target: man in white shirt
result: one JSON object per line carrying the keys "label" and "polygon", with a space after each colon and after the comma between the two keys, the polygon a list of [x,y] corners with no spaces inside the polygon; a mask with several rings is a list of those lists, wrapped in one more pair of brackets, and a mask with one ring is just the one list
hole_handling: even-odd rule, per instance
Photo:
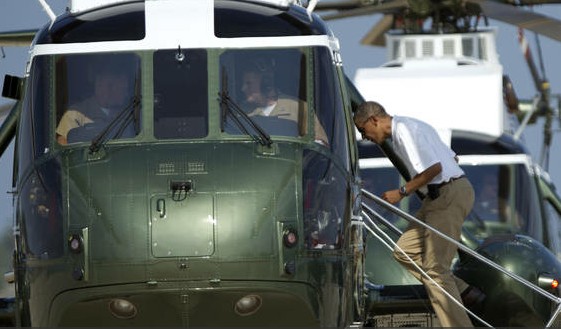
{"label": "man in white shirt", "polygon": [[[364,138],[380,145],[389,138],[393,149],[405,165],[412,179],[399,188],[385,192],[381,198],[394,204],[421,188],[428,188],[428,196],[424,198],[423,203],[416,217],[437,230],[458,241],[464,219],[472,209],[474,201],[474,190],[457,163],[456,154],[442,141],[433,127],[417,119],[406,117],[388,115],[381,104],[374,102],[365,102],[359,106],[354,116],[354,123]],[[457,300],[461,300],[460,292],[473,294],[473,288],[452,274],[450,268],[452,260],[457,250],[456,246],[429,230],[416,223],[410,223],[397,244],[411,259],[452,296]],[[419,273],[413,264],[396,248],[394,256],[409,272],[424,284],[435,312],[442,326],[447,327],[473,327],[467,314],[462,308],[447,297],[440,289]]]}

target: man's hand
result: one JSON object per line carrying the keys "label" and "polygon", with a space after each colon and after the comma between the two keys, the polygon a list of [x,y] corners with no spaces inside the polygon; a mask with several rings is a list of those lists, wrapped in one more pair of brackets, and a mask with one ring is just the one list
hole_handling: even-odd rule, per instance
{"label": "man's hand", "polygon": [[394,190],[387,191],[382,195],[382,199],[392,204],[395,204],[399,202],[403,197],[401,193],[400,194],[399,189]]}

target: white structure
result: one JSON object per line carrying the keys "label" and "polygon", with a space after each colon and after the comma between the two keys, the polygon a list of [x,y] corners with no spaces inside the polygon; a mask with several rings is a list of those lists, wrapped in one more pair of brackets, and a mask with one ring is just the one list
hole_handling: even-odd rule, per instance
{"label": "white structure", "polygon": [[366,100],[372,100],[381,103],[390,114],[416,117],[429,123],[445,135],[449,135],[451,130],[464,130],[498,136],[508,128],[507,114],[503,106],[502,86],[503,72],[495,47],[495,29],[471,33],[449,34],[386,35],[386,40],[389,62],[378,68],[365,68],[357,70],[355,84]]}

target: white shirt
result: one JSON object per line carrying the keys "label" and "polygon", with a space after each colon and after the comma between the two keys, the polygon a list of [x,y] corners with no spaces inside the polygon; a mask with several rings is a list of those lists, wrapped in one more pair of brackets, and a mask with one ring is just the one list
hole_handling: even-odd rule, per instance
{"label": "white shirt", "polygon": [[412,178],[435,164],[440,162],[443,170],[428,184],[437,184],[449,181],[451,178],[458,177],[464,174],[463,170],[458,165],[454,158],[456,154],[441,140],[435,129],[431,126],[424,122],[413,118],[400,116],[393,116],[391,129],[392,133],[391,141],[393,149],[402,160],[407,168]]}

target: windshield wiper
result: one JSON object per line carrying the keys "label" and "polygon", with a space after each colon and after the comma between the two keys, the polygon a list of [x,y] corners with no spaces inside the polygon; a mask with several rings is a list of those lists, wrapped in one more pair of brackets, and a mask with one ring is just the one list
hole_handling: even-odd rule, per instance
{"label": "windshield wiper", "polygon": [[[237,127],[245,134],[251,136],[254,140],[262,145],[269,146],[273,143],[269,134],[264,131],[262,127],[261,127],[242,110],[229,95],[227,73],[224,67],[222,69],[222,88],[219,93],[219,97],[222,118],[221,123],[221,131],[224,132],[225,124],[228,117],[232,118]],[[249,125],[255,133],[250,133],[246,126]],[[245,124],[243,123],[241,119],[245,120]]]}
{"label": "windshield wiper", "polygon": [[[129,104],[118,113],[92,141],[89,149],[91,153],[97,152],[100,148],[103,145],[109,140],[115,138],[119,138],[123,133],[127,126],[132,122],[133,118],[134,110],[140,103],[140,96],[134,96]],[[114,132],[113,136],[108,135],[113,132]],[[118,128],[114,131],[115,126]]]}

